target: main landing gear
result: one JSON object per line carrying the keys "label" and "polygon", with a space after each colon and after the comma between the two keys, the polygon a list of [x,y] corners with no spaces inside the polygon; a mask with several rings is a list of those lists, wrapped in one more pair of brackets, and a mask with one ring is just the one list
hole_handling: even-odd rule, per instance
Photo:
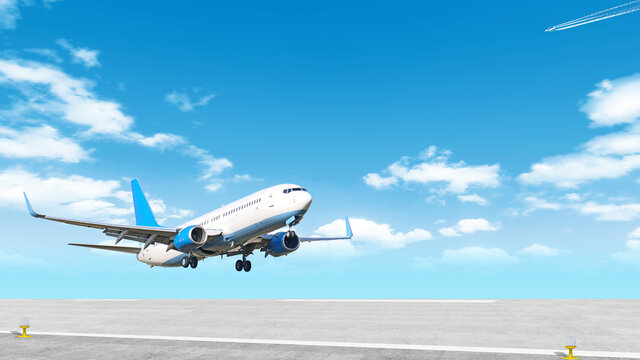
{"label": "main landing gear", "polygon": [[243,260],[245,259],[241,260],[237,260],[235,264],[235,267],[238,272],[242,271],[244,269],[245,272],[249,272],[251,269],[251,262],[248,260]]}
{"label": "main landing gear", "polygon": [[182,260],[182,266],[183,268],[187,268],[190,266],[194,269],[197,267],[198,263],[198,259],[194,256],[190,256],[188,257],[184,257]]}

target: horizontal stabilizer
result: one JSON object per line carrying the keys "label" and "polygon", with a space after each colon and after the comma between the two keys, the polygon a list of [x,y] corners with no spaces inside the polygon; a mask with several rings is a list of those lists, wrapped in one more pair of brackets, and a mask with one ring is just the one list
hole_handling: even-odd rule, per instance
{"label": "horizontal stabilizer", "polygon": [[106,250],[126,253],[137,254],[140,252],[140,248],[136,247],[115,246],[111,245],[103,245],[83,244],[69,243],[68,245],[76,246]]}

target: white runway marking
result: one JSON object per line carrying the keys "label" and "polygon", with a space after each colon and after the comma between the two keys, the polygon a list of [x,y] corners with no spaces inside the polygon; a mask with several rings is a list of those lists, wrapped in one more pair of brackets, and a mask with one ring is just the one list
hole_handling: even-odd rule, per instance
{"label": "white runway marking", "polygon": [[[406,350],[456,352],[487,353],[530,355],[548,355],[557,357],[559,352],[567,352],[560,349],[553,350],[545,349],[507,348],[485,347],[449,346],[433,345],[403,344],[368,343],[352,342],[319,341],[289,340],[255,339],[229,338],[192,337],[174,336],[148,335],[113,334],[82,333],[42,332],[29,332],[30,335],[106,338],[141,340],[184,341],[221,343],[235,343],[269,345],[307,346],[326,347],[360,348],[371,349]],[[640,353],[578,350],[573,355],[587,357],[640,359]],[[0,333],[11,334],[11,331],[0,331]]]}
{"label": "white runway marking", "polygon": [[361,302],[384,303],[494,303],[498,300],[478,299],[284,299],[278,301],[289,302]]}

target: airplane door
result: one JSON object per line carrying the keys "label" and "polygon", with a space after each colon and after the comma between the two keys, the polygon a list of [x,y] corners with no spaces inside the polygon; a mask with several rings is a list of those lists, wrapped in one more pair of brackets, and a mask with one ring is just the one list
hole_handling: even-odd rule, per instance
{"label": "airplane door", "polygon": [[267,200],[267,206],[270,208],[274,206],[273,192],[270,192],[268,197]]}

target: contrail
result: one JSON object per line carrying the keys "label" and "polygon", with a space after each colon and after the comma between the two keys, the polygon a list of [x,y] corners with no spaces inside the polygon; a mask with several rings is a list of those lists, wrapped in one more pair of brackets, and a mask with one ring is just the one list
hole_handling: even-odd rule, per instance
{"label": "contrail", "polygon": [[633,1],[604,10],[570,21],[550,27],[545,30],[546,32],[559,31],[564,30],[594,22],[595,22],[626,14],[638,11],[640,10],[640,0]]}

